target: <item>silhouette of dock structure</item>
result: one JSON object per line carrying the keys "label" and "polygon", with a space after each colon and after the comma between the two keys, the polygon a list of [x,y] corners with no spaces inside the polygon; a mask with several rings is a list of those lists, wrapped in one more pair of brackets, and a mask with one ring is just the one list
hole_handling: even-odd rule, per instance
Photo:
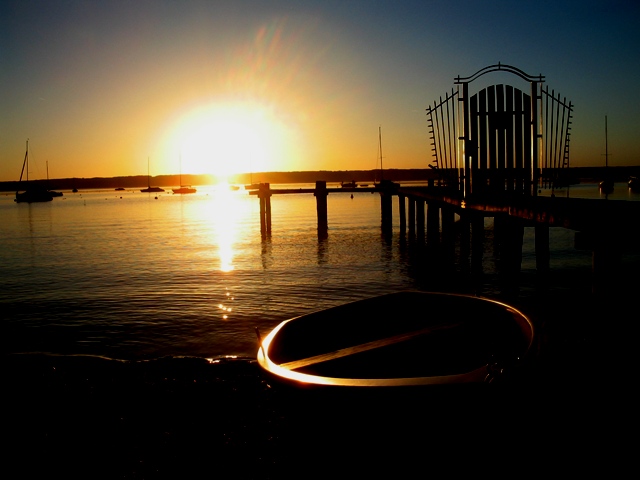
{"label": "silhouette of dock structure", "polygon": [[[569,149],[573,104],[543,86],[545,77],[529,75],[514,67],[498,63],[484,68],[469,77],[455,77],[457,87],[427,109],[433,156],[431,167],[439,176],[424,187],[405,187],[387,180],[372,187],[328,188],[325,181],[317,181],[314,189],[271,189],[267,183],[252,193],[260,198],[261,233],[271,234],[271,212],[270,197],[275,194],[313,193],[316,198],[319,238],[326,237],[328,228],[327,195],[336,192],[365,193],[378,192],[381,199],[381,227],[384,234],[392,231],[393,197],[398,196],[400,231],[426,244],[438,257],[441,265],[454,265],[456,242],[459,242],[460,263],[472,271],[481,269],[484,237],[484,217],[493,217],[497,244],[506,285],[517,286],[515,279],[521,268],[524,226],[533,226],[535,230],[536,269],[543,275],[549,270],[549,228],[558,226],[576,231],[576,248],[587,248],[593,252],[593,291],[598,294],[611,286],[608,280],[619,267],[620,248],[635,248],[640,231],[640,202],[614,201],[606,199],[581,199],[555,197],[553,190],[562,186],[562,180],[569,166]],[[480,77],[495,72],[511,74],[528,84],[528,92],[510,85],[490,85],[471,95],[469,85]],[[551,189],[552,196],[540,196],[542,189]]]}

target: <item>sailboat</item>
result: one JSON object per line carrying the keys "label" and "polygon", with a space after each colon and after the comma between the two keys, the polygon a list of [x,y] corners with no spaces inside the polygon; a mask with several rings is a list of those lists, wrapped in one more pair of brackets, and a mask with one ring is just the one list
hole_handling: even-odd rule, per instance
{"label": "sailboat", "polygon": [[245,190],[258,190],[260,187],[260,183],[254,183],[253,180],[253,173],[251,170],[250,175],[250,182],[249,184],[245,184],[244,187]]}
{"label": "sailboat", "polygon": [[182,162],[180,157],[180,187],[178,188],[172,189],[173,193],[176,194],[189,194],[196,193],[196,189],[191,187],[191,185],[183,185],[182,182],[182,166],[181,168]]}
{"label": "sailboat", "polygon": [[[55,191],[49,190],[48,190],[50,194],[54,197],[60,197],[64,195],[62,194],[64,193]],[[49,178],[48,165],[48,161],[46,162],[47,170],[47,190],[49,186]]]}
{"label": "sailboat", "polygon": [[159,187],[151,187],[150,184],[149,164],[149,158],[148,161],[148,188],[139,190],[144,193],[151,192],[164,192],[165,190]]}
{"label": "sailboat", "polygon": [[379,188],[383,182],[383,172],[382,161],[383,157],[382,153],[381,134],[381,126],[379,126],[379,150],[380,172],[380,177],[379,181],[374,181],[374,186],[375,188]]}
{"label": "sailboat", "polygon": [[604,178],[599,184],[600,191],[606,195],[613,193],[614,187],[614,183],[613,181],[608,173],[608,143],[607,120],[607,116],[605,116],[605,171]]}
{"label": "sailboat", "polygon": [[29,169],[28,160],[28,138],[26,144],[26,150],[19,183],[21,183],[26,169],[26,188],[21,192],[22,189],[18,188],[14,201],[18,203],[26,202],[27,203],[52,201],[53,195],[47,189],[40,186],[30,185],[28,175]]}

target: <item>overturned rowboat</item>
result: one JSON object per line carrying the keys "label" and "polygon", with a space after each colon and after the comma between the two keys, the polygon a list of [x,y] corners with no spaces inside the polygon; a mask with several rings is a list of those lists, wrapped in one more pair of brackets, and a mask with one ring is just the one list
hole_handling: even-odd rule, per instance
{"label": "overturned rowboat", "polygon": [[504,303],[485,298],[467,295],[410,291],[387,294],[354,302],[286,320],[277,326],[263,339],[259,337],[258,363],[266,372],[285,383],[360,387],[383,387],[475,383],[490,383],[521,366],[530,352],[534,338],[534,327],[529,318],[516,309]]}

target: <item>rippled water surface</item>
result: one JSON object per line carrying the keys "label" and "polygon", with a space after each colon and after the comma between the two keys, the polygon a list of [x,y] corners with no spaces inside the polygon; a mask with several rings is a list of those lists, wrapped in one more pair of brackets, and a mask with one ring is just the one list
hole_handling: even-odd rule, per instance
{"label": "rippled water surface", "polygon": [[[191,355],[211,358],[226,355],[255,356],[256,328],[265,333],[284,319],[358,299],[398,290],[437,288],[439,272],[419,264],[420,253],[398,230],[397,203],[394,203],[394,229],[391,237],[380,234],[380,196],[368,193],[333,193],[328,196],[329,228],[328,238],[317,237],[315,196],[308,194],[275,195],[271,198],[273,218],[271,235],[260,235],[259,200],[242,189],[236,191],[200,185],[193,195],[149,194],[137,190],[68,192],[48,203],[15,204],[13,194],[0,195],[0,301],[5,351],[100,355],[124,359],[142,359],[170,355]],[[573,249],[573,232],[552,228],[552,269],[570,270],[575,276],[589,275],[591,253]],[[532,230],[526,228],[523,265],[524,279],[535,270]],[[490,290],[495,260],[488,252],[483,262]],[[491,226],[487,223],[489,244]]]}

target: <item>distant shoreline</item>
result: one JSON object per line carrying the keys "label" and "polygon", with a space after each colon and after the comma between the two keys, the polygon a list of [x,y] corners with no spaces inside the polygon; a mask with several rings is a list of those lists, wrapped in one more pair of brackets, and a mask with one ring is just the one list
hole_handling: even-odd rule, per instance
{"label": "distant shoreline", "polygon": [[[150,185],[171,188],[181,185],[209,185],[218,183],[219,179],[214,175],[209,174],[195,175],[183,174],[181,179],[178,174],[154,176],[150,179],[145,175],[118,177],[74,178],[53,179],[32,181],[31,183],[45,185],[51,190],[69,190],[76,188],[80,190],[95,189],[108,189],[123,188],[127,189],[144,188]],[[352,171],[309,171],[244,173],[230,176],[226,179],[230,184],[243,185],[261,183],[281,184],[290,183],[314,183],[318,181],[325,181],[329,183],[336,183],[353,181],[364,183],[372,183],[380,180],[380,170],[354,170]],[[384,179],[395,181],[424,181],[437,178],[437,173],[430,169],[385,169],[382,174]],[[16,191],[19,187],[17,181],[0,182],[0,191]]]}
{"label": "distant shoreline", "polygon": [[[128,189],[143,188],[149,185],[172,188],[184,184],[197,186],[217,183],[218,179],[215,175],[208,174],[198,175],[182,175],[182,179],[177,175],[161,175],[149,178],[145,175],[112,177],[78,178],[68,178],[44,180],[33,180],[29,183],[45,186],[51,190],[66,190],[108,189],[123,188]],[[380,180],[380,170],[347,170],[343,171],[309,171],[244,173],[230,176],[228,180],[231,184],[270,183],[275,184],[298,183],[313,183],[317,181],[325,181],[331,183],[354,181],[361,183],[372,183]],[[383,179],[394,181],[425,181],[438,178],[438,172],[434,169],[384,169]],[[572,184],[598,182],[605,177],[605,167],[572,167],[562,171],[563,176]],[[612,176],[615,182],[626,182],[630,176],[640,176],[640,166],[608,167],[607,174]],[[18,181],[0,182],[0,192],[11,192],[20,189]]]}

